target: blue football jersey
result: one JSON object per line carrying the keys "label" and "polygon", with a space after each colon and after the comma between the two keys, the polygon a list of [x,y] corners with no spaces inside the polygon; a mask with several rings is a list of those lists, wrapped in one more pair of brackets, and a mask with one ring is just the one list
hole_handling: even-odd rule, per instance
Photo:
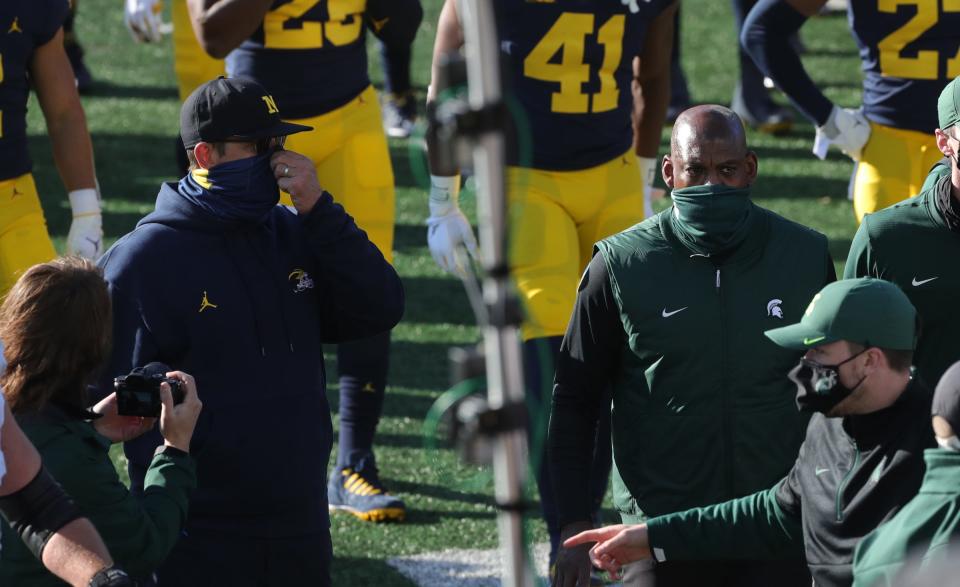
{"label": "blue football jersey", "polygon": [[[672,0],[637,0],[639,11],[633,14],[620,0],[497,0],[497,14],[500,25],[501,46],[509,64],[507,91],[522,107],[525,119],[518,124],[518,132],[529,136],[532,148],[512,156],[510,163],[548,170],[572,170],[589,168],[606,162],[626,152],[632,143],[632,59],[641,53],[649,24]],[[529,141],[519,140],[521,146]]]}
{"label": "blue football jersey", "polygon": [[276,101],[282,115],[286,118],[308,118],[334,110],[356,97],[369,85],[363,16],[367,0],[275,0],[260,26],[253,35],[227,57],[227,69],[230,75],[254,79],[266,87]]}
{"label": "blue football jersey", "polygon": [[0,5],[0,181],[28,173],[33,166],[28,152],[26,130],[26,119],[29,88],[28,73],[35,49],[50,41],[62,25],[68,10],[68,0],[1,0]]}
{"label": "blue football jersey", "polygon": [[960,0],[851,0],[849,7],[849,23],[859,48],[865,77],[863,85],[863,105],[865,114],[872,122],[931,134],[937,126],[937,99],[945,84],[960,74]]}

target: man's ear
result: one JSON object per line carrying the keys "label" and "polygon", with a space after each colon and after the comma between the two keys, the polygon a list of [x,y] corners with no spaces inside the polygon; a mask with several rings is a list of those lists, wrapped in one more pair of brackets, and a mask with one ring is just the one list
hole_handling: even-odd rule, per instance
{"label": "man's ear", "polygon": [[199,142],[193,149],[194,156],[199,167],[203,169],[209,169],[216,163],[214,162],[215,154],[211,144],[204,142]]}
{"label": "man's ear", "polygon": [[947,157],[952,157],[956,154],[949,142],[950,137],[942,130],[938,128],[935,131],[935,139],[938,148],[943,155]]}
{"label": "man's ear", "polygon": [[665,155],[662,162],[661,173],[664,181],[668,188],[673,189],[674,187],[674,167],[669,155]]}
{"label": "man's ear", "polygon": [[748,151],[745,161],[746,171],[749,184],[753,185],[758,175],[758,159],[756,153],[752,151]]}

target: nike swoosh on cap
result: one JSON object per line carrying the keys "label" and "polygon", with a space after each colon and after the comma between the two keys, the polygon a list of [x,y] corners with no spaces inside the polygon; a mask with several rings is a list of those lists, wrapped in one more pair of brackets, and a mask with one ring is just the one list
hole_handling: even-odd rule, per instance
{"label": "nike swoosh on cap", "polygon": [[825,340],[826,336],[819,336],[821,337],[809,338],[804,338],[803,340],[803,344],[808,345],[812,345],[823,340]]}
{"label": "nike swoosh on cap", "polygon": [[674,315],[687,309],[688,309],[688,307],[684,307],[679,309],[668,312],[666,308],[663,308],[662,313],[662,317],[666,318]]}
{"label": "nike swoosh on cap", "polygon": [[926,283],[930,282],[939,278],[939,276],[934,277],[922,280],[918,280],[915,276],[912,280],[912,285],[916,287],[916,286],[920,286]]}

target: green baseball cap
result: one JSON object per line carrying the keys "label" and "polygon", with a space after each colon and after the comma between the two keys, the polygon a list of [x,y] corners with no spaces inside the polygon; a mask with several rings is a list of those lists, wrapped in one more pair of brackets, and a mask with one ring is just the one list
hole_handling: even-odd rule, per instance
{"label": "green baseball cap", "polygon": [[780,347],[802,350],[843,340],[864,345],[894,350],[914,350],[917,334],[917,311],[900,288],[891,282],[873,278],[859,278],[838,281],[825,286],[811,301],[799,323],[766,331],[765,335]]}
{"label": "green baseball cap", "polygon": [[938,99],[938,120],[940,129],[945,130],[960,123],[960,77],[954,79],[945,86]]}

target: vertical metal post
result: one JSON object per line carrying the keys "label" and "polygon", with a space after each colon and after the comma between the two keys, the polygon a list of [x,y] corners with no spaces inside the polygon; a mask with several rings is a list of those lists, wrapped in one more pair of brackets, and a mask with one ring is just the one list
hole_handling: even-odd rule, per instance
{"label": "vertical metal post", "polygon": [[[483,296],[491,318],[484,327],[484,339],[489,407],[494,409],[511,403],[524,401],[524,390],[519,325],[511,308],[507,250],[507,210],[505,192],[505,151],[504,128],[482,132],[472,146],[476,180],[481,259],[487,271],[483,284]],[[527,462],[526,435],[523,429],[498,434],[494,442],[493,465],[496,501],[511,506],[498,512],[498,526],[504,565],[503,586],[532,587],[534,575],[526,555],[523,537],[523,515],[519,506],[524,500],[523,490]],[[458,10],[464,34],[468,84],[468,104],[475,111],[501,104],[500,53],[495,14],[492,0],[458,0]]]}

